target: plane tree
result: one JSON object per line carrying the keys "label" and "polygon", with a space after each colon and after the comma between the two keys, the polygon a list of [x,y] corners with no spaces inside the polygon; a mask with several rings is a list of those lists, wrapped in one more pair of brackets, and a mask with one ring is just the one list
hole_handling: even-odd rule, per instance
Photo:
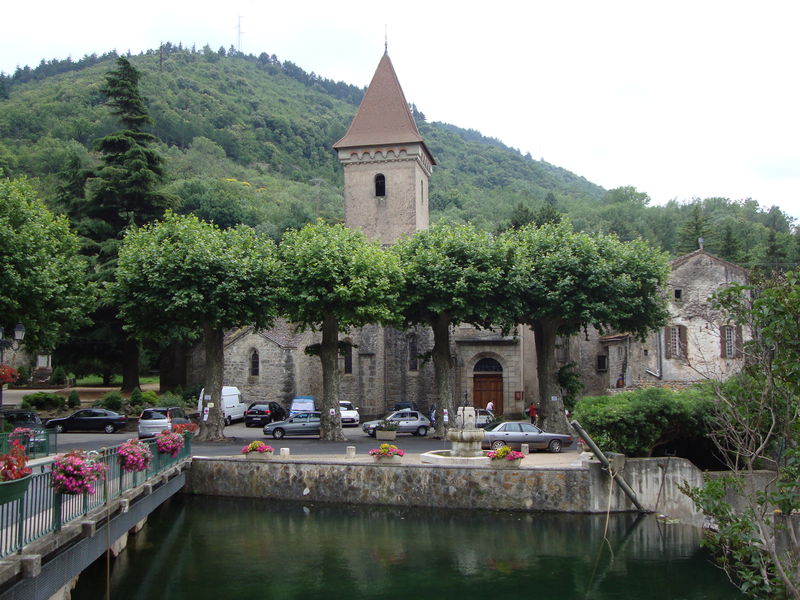
{"label": "plane tree", "polygon": [[668,314],[662,289],[668,273],[667,256],[641,240],[622,242],[614,235],[592,235],[574,232],[569,224],[560,223],[509,231],[503,234],[506,245],[514,255],[507,275],[506,301],[510,303],[518,321],[532,327],[535,337],[539,391],[539,414],[550,431],[565,433],[570,431],[559,390],[558,371],[555,359],[556,337],[573,335],[590,326],[602,330],[612,330],[631,334],[641,339],[666,322]]}
{"label": "plane tree", "polygon": [[[499,327],[509,329],[514,323],[506,309],[504,285],[505,261],[508,253],[504,245],[491,235],[470,225],[438,224],[400,240],[393,248],[393,252],[398,256],[404,270],[404,284],[399,307],[407,326],[422,325],[432,328],[434,343],[431,353],[436,387],[436,399],[441,410],[447,408],[449,415],[454,415],[455,401],[451,387],[451,367],[450,328],[462,323],[468,323],[480,328]],[[444,431],[443,419],[437,421],[436,436],[441,437]]]}
{"label": "plane tree", "polygon": [[402,279],[402,273],[396,256],[384,250],[376,243],[369,241],[362,232],[349,229],[340,224],[331,225],[318,221],[299,230],[290,230],[285,233],[279,246],[279,255],[285,266],[281,288],[281,313],[301,329],[321,332],[322,340],[317,349],[322,366],[323,384],[321,438],[327,440],[343,440],[339,407],[339,333],[351,328],[376,323],[388,324],[396,320],[395,308]]}
{"label": "plane tree", "polygon": [[205,391],[202,408],[209,408],[209,419],[201,423],[199,439],[209,441],[223,439],[224,420],[220,404],[224,365],[223,341],[225,329],[249,325],[262,328],[272,326],[277,306],[277,284],[280,279],[281,268],[273,242],[245,225],[223,230],[192,215],[181,216],[168,212],[163,221],[128,231],[120,248],[115,280],[108,288],[108,293],[117,302],[127,330],[140,339],[152,339],[166,343],[202,338],[205,355]]}

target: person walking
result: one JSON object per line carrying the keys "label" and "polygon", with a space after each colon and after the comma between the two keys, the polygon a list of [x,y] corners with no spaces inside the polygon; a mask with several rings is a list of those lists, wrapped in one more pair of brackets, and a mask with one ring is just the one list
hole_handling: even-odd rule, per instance
{"label": "person walking", "polygon": [[531,424],[536,424],[537,414],[537,409],[534,403],[532,402],[531,402],[528,410]]}
{"label": "person walking", "polygon": [[490,400],[487,404],[486,406],[486,410],[490,412],[494,415],[494,405],[493,401]]}

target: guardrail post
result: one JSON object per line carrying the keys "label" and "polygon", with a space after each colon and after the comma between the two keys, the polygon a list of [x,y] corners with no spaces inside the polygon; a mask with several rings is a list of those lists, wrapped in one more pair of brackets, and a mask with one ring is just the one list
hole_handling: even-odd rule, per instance
{"label": "guardrail post", "polygon": [[58,492],[54,492],[53,503],[53,529],[56,531],[60,531],[62,526],[62,494]]}

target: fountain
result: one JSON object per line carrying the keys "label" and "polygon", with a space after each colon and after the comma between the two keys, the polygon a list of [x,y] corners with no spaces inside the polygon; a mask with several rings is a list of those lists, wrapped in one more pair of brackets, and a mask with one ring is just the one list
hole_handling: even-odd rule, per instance
{"label": "fountain", "polygon": [[473,407],[463,406],[458,408],[453,428],[448,429],[447,438],[451,443],[451,449],[426,452],[421,455],[421,462],[427,464],[436,464],[470,466],[488,466],[489,460],[484,454],[481,448],[481,443],[485,434],[484,430],[476,427],[476,413]]}

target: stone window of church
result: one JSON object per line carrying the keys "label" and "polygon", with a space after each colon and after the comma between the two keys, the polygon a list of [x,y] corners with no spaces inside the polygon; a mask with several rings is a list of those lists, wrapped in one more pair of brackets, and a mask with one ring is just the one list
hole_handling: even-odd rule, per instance
{"label": "stone window of church", "polygon": [[353,368],[352,345],[348,344],[344,351],[343,362],[343,374],[352,374]]}
{"label": "stone window of church", "polygon": [[253,350],[250,357],[250,376],[255,377],[259,377],[260,367],[260,363],[259,354],[257,350]]}
{"label": "stone window of church", "polygon": [[386,182],[384,174],[377,174],[375,177],[375,197],[386,197]]}
{"label": "stone window of church", "polygon": [[674,288],[674,298],[676,302],[680,302],[683,300],[682,293],[682,289],[678,288]]}
{"label": "stone window of church", "polygon": [[608,371],[608,356],[601,354],[597,356],[597,366],[596,371]]}
{"label": "stone window of church", "polygon": [[418,354],[417,341],[416,336],[411,335],[408,339],[408,371],[418,371]]}
{"label": "stone window of church", "polygon": [[667,326],[664,331],[665,337],[665,358],[688,358],[688,339],[686,326],[681,325]]}

